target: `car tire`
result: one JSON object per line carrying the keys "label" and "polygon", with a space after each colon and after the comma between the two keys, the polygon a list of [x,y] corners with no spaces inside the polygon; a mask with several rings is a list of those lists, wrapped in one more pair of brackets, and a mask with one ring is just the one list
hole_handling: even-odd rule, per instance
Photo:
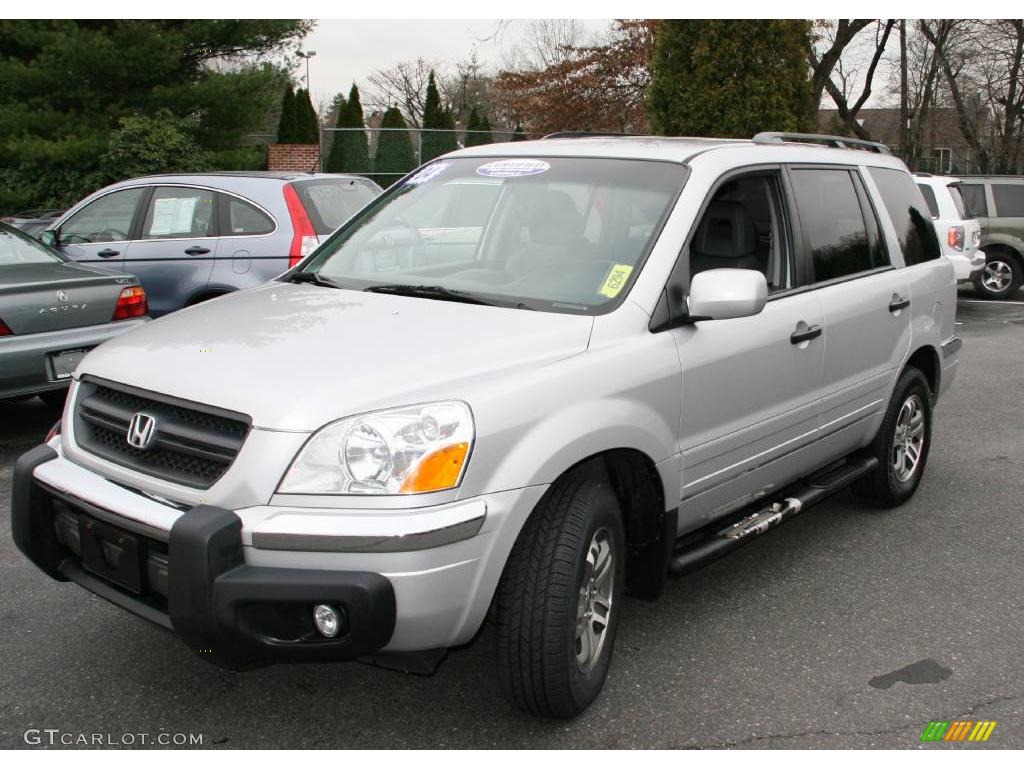
{"label": "car tire", "polygon": [[625,582],[625,544],[620,506],[602,469],[581,466],[555,483],[545,494],[520,534],[506,565],[496,596],[497,657],[498,671],[504,694],[519,708],[536,715],[558,718],[574,717],[584,711],[599,695],[609,671]]}
{"label": "car tire", "polygon": [[853,492],[880,507],[889,508],[901,505],[914,494],[923,474],[929,453],[932,428],[932,392],[927,380],[920,370],[909,366],[900,376],[880,429],[868,450],[878,461],[878,466],[870,473],[853,483]]}
{"label": "car tire", "polygon": [[1009,298],[1019,289],[1024,281],[1024,266],[1019,256],[1007,250],[997,248],[991,251],[986,249],[986,265],[973,279],[974,286],[978,294],[985,298],[997,300]]}
{"label": "car tire", "polygon": [[38,394],[38,396],[49,408],[57,410],[63,410],[68,392],[67,388],[58,390],[52,390],[44,392]]}

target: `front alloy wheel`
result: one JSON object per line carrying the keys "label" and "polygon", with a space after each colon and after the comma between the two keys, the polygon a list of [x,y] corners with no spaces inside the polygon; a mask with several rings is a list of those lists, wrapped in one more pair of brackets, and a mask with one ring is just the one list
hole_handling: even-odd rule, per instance
{"label": "front alloy wheel", "polygon": [[577,664],[582,672],[589,672],[600,658],[608,632],[614,594],[615,556],[611,534],[605,527],[594,534],[587,552],[582,582],[580,586],[578,599],[575,643]]}

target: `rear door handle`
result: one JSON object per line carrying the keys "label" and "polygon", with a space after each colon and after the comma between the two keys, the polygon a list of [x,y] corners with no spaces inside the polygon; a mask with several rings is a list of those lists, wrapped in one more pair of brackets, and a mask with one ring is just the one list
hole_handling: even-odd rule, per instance
{"label": "rear door handle", "polygon": [[809,341],[822,335],[822,327],[819,325],[812,325],[802,331],[794,331],[790,337],[791,343],[794,345]]}
{"label": "rear door handle", "polygon": [[192,247],[185,249],[184,253],[191,255],[202,255],[207,254],[211,251],[209,248],[198,246],[192,246]]}
{"label": "rear door handle", "polygon": [[910,298],[894,296],[889,305],[889,312],[895,312],[904,309],[910,306],[911,301]]}
{"label": "rear door handle", "polygon": [[120,252],[109,248],[105,248],[99,251],[98,251],[96,255],[102,258],[109,258],[113,257],[118,256]]}

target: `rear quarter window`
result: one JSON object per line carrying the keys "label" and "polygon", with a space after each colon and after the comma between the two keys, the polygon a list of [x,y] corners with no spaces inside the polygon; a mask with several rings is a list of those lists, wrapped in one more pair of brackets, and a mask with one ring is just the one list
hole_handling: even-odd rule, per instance
{"label": "rear quarter window", "polygon": [[931,216],[934,218],[939,218],[939,206],[933,189],[929,186],[925,184],[917,184],[924,198]]}
{"label": "rear quarter window", "polygon": [[910,266],[939,258],[941,251],[928,209],[920,190],[907,172],[896,169],[873,167],[869,171],[881,194],[882,200],[897,233],[906,266]]}

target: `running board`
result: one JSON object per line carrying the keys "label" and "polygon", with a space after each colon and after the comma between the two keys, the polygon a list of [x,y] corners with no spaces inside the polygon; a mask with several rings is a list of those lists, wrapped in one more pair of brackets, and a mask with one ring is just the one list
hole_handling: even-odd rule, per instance
{"label": "running board", "polygon": [[783,489],[778,500],[752,512],[748,509],[726,519],[725,525],[720,520],[707,527],[714,530],[698,541],[677,551],[669,563],[669,576],[680,576],[690,573],[750,541],[786,520],[848,486],[854,481],[875,469],[879,463],[874,456],[854,456],[849,457]]}

